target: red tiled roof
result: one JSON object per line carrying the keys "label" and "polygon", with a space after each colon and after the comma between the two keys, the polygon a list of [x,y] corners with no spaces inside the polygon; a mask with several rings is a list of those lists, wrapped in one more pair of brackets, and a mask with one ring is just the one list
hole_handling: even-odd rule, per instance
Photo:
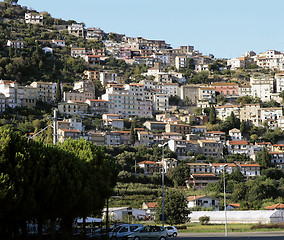
{"label": "red tiled roof", "polygon": [[141,162],[137,163],[139,164],[158,164],[158,163],[151,161],[143,161]]}
{"label": "red tiled roof", "polygon": [[149,203],[144,203],[146,204],[148,208],[154,208],[158,207],[158,202],[147,202]]}
{"label": "red tiled roof", "polygon": [[238,164],[239,166],[244,167],[260,167],[260,165],[258,164]]}
{"label": "red tiled roof", "polygon": [[187,199],[189,201],[197,200],[197,199],[205,197],[207,195],[201,195],[197,196],[188,196]]}
{"label": "red tiled roof", "polygon": [[234,141],[229,141],[229,144],[232,145],[248,145],[247,141],[243,140],[237,141],[238,140]]}
{"label": "red tiled roof", "polygon": [[80,131],[76,129],[59,129],[65,132],[69,132],[80,133]]}
{"label": "red tiled roof", "polygon": [[228,167],[236,167],[236,164],[234,163],[212,163],[211,165],[215,167],[223,166],[223,165],[227,164]]}
{"label": "red tiled roof", "polygon": [[270,205],[272,206],[265,207],[265,209],[269,210],[280,209],[284,209],[284,204],[283,204],[277,203],[279,204]]}

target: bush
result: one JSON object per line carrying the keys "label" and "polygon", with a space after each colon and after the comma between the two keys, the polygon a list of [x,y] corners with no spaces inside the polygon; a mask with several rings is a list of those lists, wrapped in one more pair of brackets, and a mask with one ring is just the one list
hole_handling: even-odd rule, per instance
{"label": "bush", "polygon": [[199,220],[202,226],[203,225],[207,225],[209,223],[210,219],[210,217],[208,216],[203,216],[199,218]]}
{"label": "bush", "polygon": [[252,226],[251,229],[284,229],[284,223],[275,223],[263,224],[259,223],[257,224]]}

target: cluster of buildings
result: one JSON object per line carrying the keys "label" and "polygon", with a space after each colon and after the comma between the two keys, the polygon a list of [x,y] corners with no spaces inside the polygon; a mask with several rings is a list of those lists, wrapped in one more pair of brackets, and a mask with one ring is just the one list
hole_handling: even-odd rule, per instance
{"label": "cluster of buildings", "polygon": [[235,70],[242,67],[246,67],[252,65],[257,65],[258,67],[271,69],[274,70],[284,71],[284,55],[282,52],[274,50],[267,50],[266,52],[258,54],[252,51],[246,52],[242,57],[236,58],[231,59],[227,61],[227,65],[231,70]]}

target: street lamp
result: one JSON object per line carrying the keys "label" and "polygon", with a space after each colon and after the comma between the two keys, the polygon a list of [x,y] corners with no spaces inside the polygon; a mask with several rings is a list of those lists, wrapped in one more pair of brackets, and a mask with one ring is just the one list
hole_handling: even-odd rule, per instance
{"label": "street lamp", "polygon": [[229,236],[228,235],[227,228],[227,218],[226,203],[226,192],[225,177],[225,167],[229,166],[227,165],[229,164],[225,164],[221,166],[223,169],[223,174],[224,190],[224,205],[225,221],[225,237]]}
{"label": "street lamp", "polygon": [[164,148],[166,144],[167,146],[168,142],[164,142],[166,143],[160,144],[159,143],[158,147],[162,147],[162,225],[164,228],[164,173],[165,175],[164,166]]}

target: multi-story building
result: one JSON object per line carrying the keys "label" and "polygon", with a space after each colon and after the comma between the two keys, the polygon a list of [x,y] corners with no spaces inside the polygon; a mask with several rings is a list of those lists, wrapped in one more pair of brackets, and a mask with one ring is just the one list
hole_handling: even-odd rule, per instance
{"label": "multi-story building", "polygon": [[165,83],[161,85],[162,90],[167,94],[170,96],[180,96],[180,88],[178,84],[179,83]]}
{"label": "multi-story building", "polygon": [[195,189],[203,188],[204,189],[210,183],[216,184],[219,180],[219,177],[212,173],[209,173],[205,174],[193,174],[191,175],[189,180],[186,183],[189,189],[191,187]]}
{"label": "multi-story building", "polygon": [[271,100],[271,94],[273,93],[274,89],[274,80],[273,78],[261,77],[259,78],[252,78],[250,79],[251,91],[253,97],[258,97],[263,101],[267,101]]}
{"label": "multi-story building", "polygon": [[106,86],[108,84],[117,84],[117,77],[118,77],[117,73],[116,73],[109,71],[103,71],[105,72],[100,72],[100,80],[103,86]]}
{"label": "multi-story building", "polygon": [[151,161],[141,161],[143,162],[139,162],[138,165],[141,169],[143,169],[144,174],[147,175],[155,173],[159,173],[160,171],[160,167],[159,163],[158,163]]}
{"label": "multi-story building", "polygon": [[28,24],[38,24],[43,25],[43,15],[41,14],[36,13],[32,12],[30,13],[25,13],[25,22]]}
{"label": "multi-story building", "polygon": [[154,140],[153,135],[151,132],[141,131],[137,131],[138,141],[139,141],[139,145],[147,146],[151,146],[149,145],[153,144]]}
{"label": "multi-story building", "polygon": [[220,142],[224,144],[225,144],[226,140],[226,136],[225,132],[219,131],[208,131],[210,132],[206,132],[205,135],[206,139],[211,140],[209,139],[214,140],[216,140],[214,141]]}
{"label": "multi-story building", "polygon": [[67,139],[70,138],[73,140],[79,139],[80,138],[80,134],[81,134],[79,130],[75,129],[58,129],[57,133],[58,137],[58,141],[62,143]]}
{"label": "multi-story building", "polygon": [[232,111],[236,117],[239,118],[240,116],[240,107],[237,105],[224,105],[222,106],[216,106],[215,109],[216,114],[217,118],[222,119],[220,120],[225,121],[227,117],[229,117],[231,115]]}
{"label": "multi-story building", "polygon": [[281,93],[284,89],[284,74],[282,71],[281,73],[277,73],[275,74],[276,90],[277,93]]}
{"label": "multi-story building", "polygon": [[219,143],[215,140],[211,140],[199,139],[198,142],[200,145],[201,154],[202,154],[207,157],[208,156],[210,156],[216,158],[221,158],[223,155],[223,144],[221,143]]}
{"label": "multi-story building", "polygon": [[169,96],[166,94],[158,93],[153,96],[153,110],[157,112],[165,112],[169,110]]}
{"label": "multi-story building", "polygon": [[274,126],[274,128],[278,126],[277,123],[279,119],[283,116],[282,111],[283,110],[282,107],[275,107],[271,108],[262,108],[260,109],[261,123],[267,122],[269,126],[275,125]]}
{"label": "multi-story building", "polygon": [[245,67],[245,61],[244,57],[238,57],[240,58],[235,58],[227,60],[227,66],[229,66],[231,70],[235,70],[241,67]]}
{"label": "multi-story building", "polygon": [[231,174],[237,167],[237,165],[235,163],[210,163],[211,168],[212,172],[213,173],[217,175],[220,175],[220,173],[223,173],[224,169],[223,169],[225,164],[228,165],[225,168],[225,172],[229,174]]}
{"label": "multi-story building", "polygon": [[146,121],[143,125],[148,129],[151,131],[156,130],[163,130],[164,132],[165,128],[165,127],[167,123],[163,122],[155,121]]}
{"label": "multi-story building", "polygon": [[171,151],[175,152],[178,157],[178,158],[182,156],[186,156],[186,141],[184,140],[169,140],[168,142],[168,146]]}
{"label": "multi-story building", "polygon": [[241,108],[240,109],[240,119],[241,121],[245,121],[253,125],[258,126],[259,126],[261,122],[260,109],[260,104],[246,104]]}
{"label": "multi-story building", "polygon": [[86,54],[86,49],[84,48],[80,48],[75,47],[71,48],[71,56],[75,58],[80,57],[84,57]]}
{"label": "multi-story building", "polygon": [[13,108],[20,106],[21,106],[23,95],[22,89],[20,87],[19,89],[19,84],[15,82],[7,80],[0,80],[0,93],[4,94],[4,95],[6,99],[6,106]]}
{"label": "multi-story building", "polygon": [[229,136],[232,138],[230,139],[234,141],[237,140],[242,140],[242,138],[243,138],[240,130],[236,128],[232,128],[234,129],[229,130]]}
{"label": "multi-story building", "polygon": [[250,85],[242,85],[240,86],[239,87],[239,96],[251,96],[251,90],[252,92],[251,87]]}
{"label": "multi-story building", "polygon": [[86,79],[87,77],[87,79],[92,81],[93,80],[100,80],[100,73],[99,71],[95,71],[85,70],[83,74]]}
{"label": "multi-story building", "polygon": [[65,41],[63,40],[53,39],[52,42],[52,44],[58,47],[65,47]]}
{"label": "multi-story building", "polygon": [[46,102],[54,102],[55,98],[56,89],[57,85],[57,83],[47,82],[35,82],[31,83],[31,86],[37,88],[38,90],[38,100],[40,100]]}
{"label": "multi-story building", "polygon": [[66,102],[62,102],[58,104],[58,109],[59,113],[63,114],[74,115],[80,115],[88,113],[88,107],[89,107],[87,103],[79,101],[72,101],[70,100]]}
{"label": "multi-story building", "polygon": [[211,87],[213,87],[217,93],[218,91],[219,93],[227,98],[235,98],[239,96],[239,87],[237,83],[213,83],[212,82]]}
{"label": "multi-story building", "polygon": [[100,115],[104,114],[108,112],[108,101],[104,100],[91,99],[87,99],[85,102],[89,105],[89,108],[91,113],[96,115]]}
{"label": "multi-story building", "polygon": [[208,101],[210,103],[216,103],[216,90],[214,88],[208,87],[201,87],[200,89],[199,87],[199,92],[198,97],[199,95],[198,99],[202,101]]}
{"label": "multi-story building", "polygon": [[190,172],[193,173],[211,173],[211,166],[207,163],[187,163],[187,164],[190,168]]}
{"label": "multi-story building", "polygon": [[109,102],[108,109],[108,113],[121,115],[125,117],[127,116],[150,117],[152,116],[152,113],[151,102],[146,100],[143,96],[143,92],[142,95],[130,94],[132,90],[132,88],[126,88],[120,85],[114,85],[106,88],[106,92],[102,97],[103,100],[107,100]]}
{"label": "multi-story building", "polygon": [[242,174],[247,178],[255,177],[256,176],[260,176],[260,165],[258,164],[248,164],[244,163],[246,164],[237,164],[237,165],[239,168]]}
{"label": "multi-story building", "polygon": [[185,101],[187,105],[196,105],[199,98],[199,85],[184,85],[180,87],[181,91],[181,99]]}
{"label": "multi-story building", "polygon": [[171,132],[183,134],[185,135],[191,133],[191,126],[187,124],[175,124],[167,123],[166,128],[165,126],[165,130],[167,133]]}
{"label": "multi-story building", "polygon": [[179,70],[181,68],[186,68],[188,64],[188,58],[185,56],[176,56],[175,59],[175,67]]}
{"label": "multi-story building", "polygon": [[82,24],[73,24],[69,26],[68,27],[68,33],[75,36],[80,38],[84,38],[84,28]]}
{"label": "multi-story building", "polygon": [[86,39],[90,40],[94,40],[101,41],[104,35],[105,35],[104,31],[99,28],[87,28],[86,33]]}
{"label": "multi-story building", "polygon": [[74,91],[63,92],[63,101],[67,102],[69,100],[76,101],[80,101],[84,102],[88,99],[94,99],[94,93],[92,91],[88,91],[88,90],[82,92],[76,91],[72,90]]}
{"label": "multi-story building", "polygon": [[248,155],[248,145],[247,141],[243,140],[237,140],[233,141],[229,141],[227,142],[228,150],[229,154],[239,154]]}

